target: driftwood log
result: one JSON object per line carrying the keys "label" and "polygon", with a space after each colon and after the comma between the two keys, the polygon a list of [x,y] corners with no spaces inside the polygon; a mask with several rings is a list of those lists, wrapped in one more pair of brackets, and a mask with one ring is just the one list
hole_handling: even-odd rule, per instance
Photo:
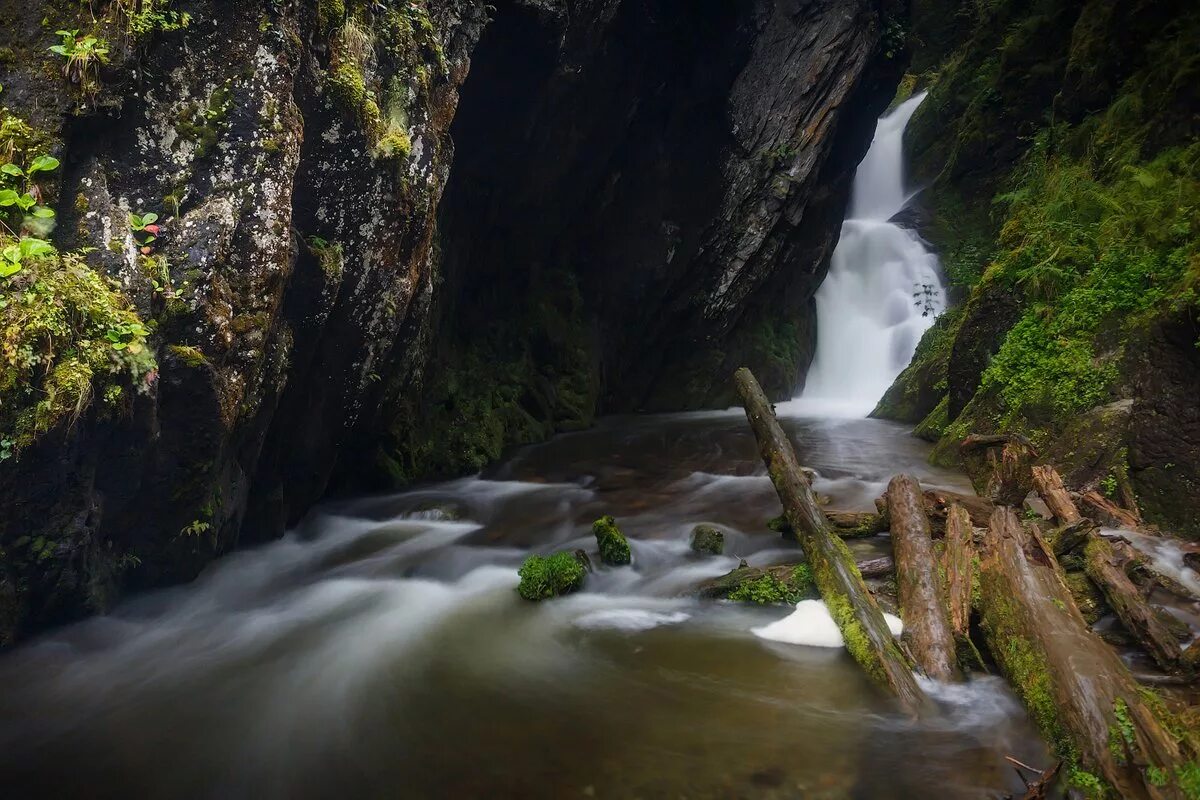
{"label": "driftwood log", "polygon": [[833,533],[832,527],[818,505],[808,479],[801,470],[791,443],[778,423],[771,405],[751,372],[743,367],[735,372],[735,385],[759,446],[760,454],[778,494],[787,520],[795,532],[808,560],[816,586],[841,632],[851,654],[872,679],[892,692],[907,711],[917,715],[931,707],[931,702],[918,685],[910,663],[888,628],[882,612],[864,582],[845,543]]}
{"label": "driftwood log", "polygon": [[[933,536],[938,539],[945,534],[947,517],[951,505],[958,504],[968,512],[972,526],[980,528],[986,528],[995,504],[987,498],[939,489],[926,489],[923,493],[925,511],[929,519]],[[882,530],[888,530],[887,505],[887,498],[886,494],[874,500],[881,517]]]}
{"label": "driftwood log", "polygon": [[955,640],[944,603],[933,548],[930,526],[924,507],[924,500],[919,482],[913,476],[902,474],[892,478],[886,492],[896,570],[898,601],[905,629],[904,635],[914,659],[929,677],[940,681],[959,680],[962,676],[957,666]]}
{"label": "driftwood log", "polygon": [[1161,668],[1170,672],[1180,668],[1183,651],[1177,639],[1163,619],[1159,611],[1149,604],[1129,577],[1129,572],[1140,560],[1127,543],[1119,539],[1110,540],[1101,535],[1095,525],[1085,521],[1066,489],[1058,473],[1051,466],[1035,466],[1032,471],[1034,483],[1040,495],[1058,522],[1067,525],[1056,536],[1054,549],[1056,554],[1062,554],[1082,544],[1086,576],[1099,588],[1117,617]]}
{"label": "driftwood log", "polygon": [[1087,515],[1102,525],[1133,530],[1141,530],[1141,519],[1136,513],[1120,507],[1096,491],[1093,490],[1076,495],[1077,501]]}
{"label": "driftwood log", "polygon": [[1066,763],[1065,773],[1075,781],[1091,779],[1114,796],[1136,800],[1183,797],[1178,769],[1195,754],[1168,732],[1173,726],[1161,701],[1147,697],[1116,653],[1089,630],[1065,585],[1055,556],[1033,527],[1024,528],[1011,508],[997,508],[985,536],[980,571],[982,627],[993,656],[1022,697],[1036,723]]}

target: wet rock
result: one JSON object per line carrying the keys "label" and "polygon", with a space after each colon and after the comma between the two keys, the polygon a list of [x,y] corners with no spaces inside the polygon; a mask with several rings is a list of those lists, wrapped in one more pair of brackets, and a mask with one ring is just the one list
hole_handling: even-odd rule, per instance
{"label": "wet rock", "polygon": [[710,525],[703,524],[695,526],[692,532],[691,545],[692,551],[714,555],[719,555],[723,553],[725,542],[724,532]]}
{"label": "wet rock", "polygon": [[631,561],[631,550],[626,538],[618,527],[614,518],[607,515],[597,520],[592,527],[596,540],[602,562],[612,566],[628,565]]}
{"label": "wet rock", "polygon": [[573,553],[574,558],[583,566],[587,573],[591,574],[594,570],[590,557],[586,551],[582,549],[575,549]]}

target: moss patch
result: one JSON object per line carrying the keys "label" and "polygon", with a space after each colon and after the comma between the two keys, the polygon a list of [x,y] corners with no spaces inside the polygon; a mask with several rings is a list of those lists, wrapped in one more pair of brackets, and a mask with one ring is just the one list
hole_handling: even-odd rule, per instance
{"label": "moss patch", "polygon": [[606,515],[595,521],[592,527],[602,561],[606,564],[615,566],[626,565],[631,562],[631,550],[626,538],[617,525],[614,518]]}
{"label": "moss patch", "polygon": [[521,580],[518,586],[518,592],[522,598],[532,601],[539,601],[570,593],[582,588],[586,574],[585,568],[571,553],[559,552],[548,556],[533,555],[527,558],[517,572]]}

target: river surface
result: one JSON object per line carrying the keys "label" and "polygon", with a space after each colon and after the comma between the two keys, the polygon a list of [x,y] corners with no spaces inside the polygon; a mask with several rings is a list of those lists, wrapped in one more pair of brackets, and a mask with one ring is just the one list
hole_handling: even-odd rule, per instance
{"label": "river surface", "polygon": [[[934,689],[943,713],[919,724],[902,718],[841,648],[800,646],[761,639],[752,630],[788,616],[792,609],[693,599],[696,584],[735,567],[740,556],[755,565],[796,561],[799,551],[764,525],[780,509],[741,411],[607,419],[596,428],[523,450],[485,475],[321,508],[281,541],[220,559],[195,584],[134,599],[110,614],[53,633],[0,658],[0,781],[6,797],[171,798],[483,797],[496,798],[972,798],[1019,790],[1004,755],[1043,765],[1048,757],[1017,701],[997,678],[979,677],[964,686]],[[892,473],[911,470],[930,485],[966,490],[961,477],[929,468],[923,446],[899,426],[873,420],[791,420],[784,421],[832,508],[869,510]],[[584,547],[598,563],[590,522],[612,513],[632,540],[633,566],[598,569],[580,594],[534,605],[516,596],[517,567],[529,553]],[[690,530],[703,521],[726,531],[727,557],[699,556],[688,549]],[[865,555],[888,551],[884,535],[851,544]]]}

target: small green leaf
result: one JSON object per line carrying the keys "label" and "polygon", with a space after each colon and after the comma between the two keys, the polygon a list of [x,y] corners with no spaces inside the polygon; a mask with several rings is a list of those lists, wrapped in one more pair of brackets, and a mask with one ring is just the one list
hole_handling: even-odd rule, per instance
{"label": "small green leaf", "polygon": [[55,212],[50,208],[43,206],[37,206],[32,209],[32,216],[39,218],[51,218],[55,216]]}
{"label": "small green leaf", "polygon": [[153,212],[149,212],[142,217],[142,221],[143,225],[148,225],[153,223],[157,221],[158,215]]}
{"label": "small green leaf", "polygon": [[5,261],[0,261],[0,277],[4,277],[6,278],[22,270],[22,266],[18,260],[18,262],[3,260]]}
{"label": "small green leaf", "polygon": [[0,190],[0,206],[11,206],[16,204],[20,197],[17,192],[11,189]]}
{"label": "small green leaf", "polygon": [[54,247],[48,242],[44,240],[35,238],[23,238],[20,242],[20,251],[22,258],[30,258],[47,256],[52,255],[55,251]]}
{"label": "small green leaf", "polygon": [[0,253],[7,261],[20,264],[22,256],[20,247],[17,245],[11,245],[4,248]]}
{"label": "small green leaf", "polygon": [[20,177],[24,174],[20,168],[16,165],[11,163],[7,163],[0,167],[0,172],[11,176]]}
{"label": "small green leaf", "polygon": [[46,172],[55,170],[60,166],[60,162],[57,158],[47,155],[40,155],[33,160],[28,170],[29,174],[31,175],[37,172]]}

